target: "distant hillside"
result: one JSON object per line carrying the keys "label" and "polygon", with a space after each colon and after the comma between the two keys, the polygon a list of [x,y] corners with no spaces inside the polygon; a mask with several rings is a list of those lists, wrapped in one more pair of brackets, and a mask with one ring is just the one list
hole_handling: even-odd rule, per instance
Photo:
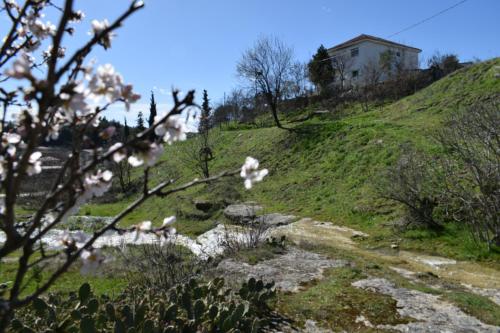
{"label": "distant hillside", "polygon": [[[219,132],[212,170],[221,170],[241,165],[247,155],[255,157],[270,170],[269,176],[251,191],[245,191],[239,181],[228,181],[216,188],[224,194],[231,189],[240,200],[254,200],[260,202],[270,211],[276,211],[332,221],[339,224],[352,225],[374,235],[367,245],[376,246],[390,242],[395,237],[408,237],[406,246],[422,248],[427,251],[460,256],[460,250],[454,251],[454,247],[472,246],[469,241],[457,238],[454,230],[443,236],[440,242],[430,244],[426,240],[427,235],[394,235],[388,227],[381,227],[400,216],[400,207],[379,198],[374,189],[374,183],[384,170],[399,157],[401,145],[408,142],[431,152],[437,148],[432,140],[432,135],[442,124],[447,115],[481,101],[500,100],[500,79],[495,77],[495,66],[500,66],[500,57],[458,71],[422,90],[397,102],[381,107],[373,107],[367,112],[363,112],[360,106],[350,106],[339,119],[329,116],[318,117],[295,125],[295,133],[272,128],[224,131]],[[145,216],[158,222],[165,216],[191,209],[193,198],[211,199],[214,189],[205,188],[182,194],[175,200],[154,199],[128,218],[130,224]],[[194,177],[169,153],[176,149],[175,145],[165,153],[165,162],[157,176],[170,172],[176,172],[186,179]],[[87,209],[89,214],[112,214],[125,203],[92,206]],[[177,228],[181,231],[196,233],[208,228],[207,224],[196,227],[188,223],[183,227],[182,218]],[[182,207],[177,212],[175,207]]]}

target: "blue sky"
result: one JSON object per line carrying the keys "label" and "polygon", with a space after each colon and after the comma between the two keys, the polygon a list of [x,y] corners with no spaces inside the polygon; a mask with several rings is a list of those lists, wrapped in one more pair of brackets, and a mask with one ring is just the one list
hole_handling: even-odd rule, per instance
{"label": "blue sky", "polygon": [[[160,109],[165,109],[170,101],[169,92],[173,86],[182,90],[195,89],[201,94],[201,89],[207,89],[212,101],[216,102],[222,99],[223,94],[239,84],[235,74],[236,63],[244,50],[250,46],[259,36],[271,34],[278,36],[294,48],[297,60],[307,61],[321,43],[328,47],[363,33],[385,37],[458,2],[458,0],[422,0],[414,1],[392,0],[234,0],[145,0],[146,7],[134,16],[120,29],[111,49],[94,53],[94,57],[102,64],[110,62],[122,73],[126,81],[134,84],[143,97],[127,117],[132,121],[139,110],[147,111],[150,90],[155,89]],[[392,40],[420,48],[422,64],[435,51],[456,53],[464,61],[476,58],[485,59],[500,56],[500,0],[469,0],[459,6],[419,26],[392,38]],[[88,31],[91,19],[115,18],[129,5],[129,0],[76,0],[76,7],[84,10],[87,19],[77,27],[81,30],[77,37],[89,37],[84,32]],[[122,109],[115,108],[109,115],[114,118],[123,118]]]}

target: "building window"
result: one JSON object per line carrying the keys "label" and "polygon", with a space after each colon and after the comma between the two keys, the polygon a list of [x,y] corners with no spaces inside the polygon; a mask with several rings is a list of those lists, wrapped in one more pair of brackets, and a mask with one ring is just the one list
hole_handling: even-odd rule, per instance
{"label": "building window", "polygon": [[398,51],[399,52],[396,52],[397,57],[400,57],[401,55],[402,54]]}
{"label": "building window", "polygon": [[351,49],[351,57],[355,57],[359,55],[359,48],[355,48]]}
{"label": "building window", "polygon": [[337,62],[337,58],[335,56],[332,58],[332,61],[335,65]]}
{"label": "building window", "polygon": [[353,72],[352,70],[352,77],[353,79],[357,78],[359,74],[358,70],[354,70]]}

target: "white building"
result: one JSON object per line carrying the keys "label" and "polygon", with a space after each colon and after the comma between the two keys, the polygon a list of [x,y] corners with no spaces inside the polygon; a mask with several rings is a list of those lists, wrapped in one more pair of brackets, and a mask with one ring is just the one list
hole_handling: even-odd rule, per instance
{"label": "white building", "polygon": [[381,65],[381,58],[389,54],[394,64],[399,64],[399,68],[406,70],[413,70],[418,69],[419,65],[418,55],[422,51],[417,48],[397,43],[377,37],[363,34],[352,39],[328,49],[328,52],[330,56],[336,72],[336,79],[335,84],[350,85],[357,85],[374,80],[375,76],[379,82],[386,80],[388,76],[387,70],[384,71]]}

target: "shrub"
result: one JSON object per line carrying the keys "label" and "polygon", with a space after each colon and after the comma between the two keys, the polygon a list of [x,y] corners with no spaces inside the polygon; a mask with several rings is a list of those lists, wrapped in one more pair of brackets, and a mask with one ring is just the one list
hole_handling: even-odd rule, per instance
{"label": "shrub", "polygon": [[190,279],[200,275],[207,267],[209,263],[198,258],[185,248],[172,242],[161,242],[160,241],[150,244],[145,244],[133,247],[124,247],[121,253],[123,262],[127,270],[127,277],[129,284],[134,288],[142,291],[145,293],[155,293],[169,289],[175,285],[186,282]]}
{"label": "shrub", "polygon": [[468,225],[476,239],[487,242],[489,246],[493,244],[500,246],[500,111],[498,102],[497,104],[477,105],[461,113],[453,115],[438,136],[440,142],[446,150],[446,158],[442,160],[442,168],[444,172],[443,182],[445,186],[444,193],[448,210],[452,212],[455,219]]}
{"label": "shrub", "polygon": [[206,283],[200,283],[193,279],[187,283],[179,285],[165,292],[159,292],[153,295],[145,295],[131,290],[115,299],[104,296],[96,297],[88,284],[82,285],[77,293],[72,293],[68,296],[52,295],[44,299],[40,298],[18,312],[11,323],[10,331],[17,332],[148,332],[257,332],[265,323],[264,319],[269,310],[267,303],[275,294],[274,283],[265,284],[252,278],[236,293],[224,287],[224,279],[218,278]]}
{"label": "shrub", "polygon": [[423,226],[433,229],[438,230],[442,228],[441,224],[434,219],[434,211],[439,202],[438,198],[439,192],[436,186],[437,182],[435,169],[432,165],[431,159],[422,153],[418,152],[411,148],[405,147],[402,156],[394,166],[389,169],[386,176],[379,185],[379,191],[381,196],[403,204],[406,210],[405,223],[406,226],[410,225]]}

